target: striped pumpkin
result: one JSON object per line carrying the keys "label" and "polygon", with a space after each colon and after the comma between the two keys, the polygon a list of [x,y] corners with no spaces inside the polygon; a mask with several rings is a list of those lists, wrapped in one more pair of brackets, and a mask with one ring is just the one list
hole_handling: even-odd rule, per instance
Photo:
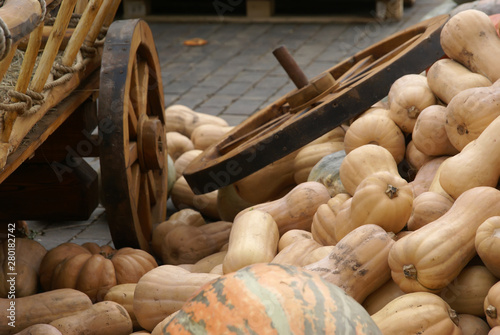
{"label": "striped pumpkin", "polygon": [[338,287],[323,280],[320,276],[297,267],[270,263],[258,263],[225,275],[203,286],[162,329],[162,334],[226,334],[230,333],[247,334],[362,334],[382,334],[363,307]]}

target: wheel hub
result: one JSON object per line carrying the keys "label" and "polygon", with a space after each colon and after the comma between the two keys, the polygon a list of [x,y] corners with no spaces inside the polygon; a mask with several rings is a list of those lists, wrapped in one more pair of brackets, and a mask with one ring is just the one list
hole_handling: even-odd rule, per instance
{"label": "wheel hub", "polygon": [[141,171],[158,170],[163,168],[165,159],[166,141],[165,131],[162,122],[156,117],[151,117],[145,114],[142,114],[139,119],[138,132],[138,155]]}

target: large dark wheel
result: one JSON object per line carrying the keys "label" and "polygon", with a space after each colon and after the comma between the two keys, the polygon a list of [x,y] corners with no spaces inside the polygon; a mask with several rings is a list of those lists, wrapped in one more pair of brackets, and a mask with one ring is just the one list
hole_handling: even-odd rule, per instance
{"label": "large dark wheel", "polygon": [[166,216],[167,198],[167,160],[165,130],[163,91],[159,61],[151,30],[145,21],[139,20],[114,21],[108,30],[103,50],[98,108],[99,135],[101,140],[100,147],[100,163],[102,183],[101,195],[113,242],[117,248],[131,247],[149,250],[153,225],[164,220]]}
{"label": "large dark wheel", "polygon": [[[182,174],[195,194],[207,193],[235,182],[247,176],[304,146],[327,132],[357,116],[385,97],[394,81],[404,75],[423,71],[444,55],[439,38],[442,27],[448,19],[449,15],[443,15],[422,22],[390,36],[342,61],[312,80],[312,84],[292,91],[251,116],[233,129],[223,138],[208,148],[188,165]],[[326,85],[319,85],[323,78],[333,78],[326,81]],[[313,85],[314,90],[303,93]],[[317,100],[316,95],[322,99]]]}

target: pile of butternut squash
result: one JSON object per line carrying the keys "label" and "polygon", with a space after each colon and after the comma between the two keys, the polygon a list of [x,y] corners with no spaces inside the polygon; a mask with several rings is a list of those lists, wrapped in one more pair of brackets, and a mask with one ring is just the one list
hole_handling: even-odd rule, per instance
{"label": "pile of butternut squash", "polygon": [[[163,334],[164,327],[196,292],[218,278],[256,263],[272,263],[296,266],[316,274],[339,287],[366,309],[382,334],[500,334],[500,61],[500,40],[498,29],[489,16],[477,10],[465,10],[450,18],[441,32],[441,44],[446,56],[436,62],[424,73],[405,75],[393,83],[386,98],[355,119],[333,130],[295,152],[233,184],[203,195],[194,195],[182,175],[183,169],[208,146],[223,137],[231,128],[222,118],[196,112],[181,104],[166,108],[167,142],[171,163],[169,167],[170,199],[177,211],[154,228],[152,240],[152,254],[159,264],[144,270],[133,283],[119,283],[85,293],[62,285],[51,291],[35,290],[32,279],[26,297],[15,298],[19,313],[27,313],[16,329],[9,328],[5,319],[0,322],[0,333],[7,334],[80,334],[132,334]],[[47,252],[43,251],[30,273],[33,280]],[[3,297],[0,308],[9,309],[9,300]],[[63,266],[52,266],[54,273]],[[29,309],[37,303],[42,308]]]}

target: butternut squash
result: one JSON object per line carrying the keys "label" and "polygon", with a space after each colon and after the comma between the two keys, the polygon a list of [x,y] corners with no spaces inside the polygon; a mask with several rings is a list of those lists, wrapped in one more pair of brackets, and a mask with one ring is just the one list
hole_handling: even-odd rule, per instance
{"label": "butternut squash", "polygon": [[419,229],[427,224],[436,220],[447,212],[452,207],[453,203],[450,199],[438,193],[428,191],[422,193],[414,198],[412,211],[407,223],[407,230],[414,231]]}
{"label": "butternut squash", "polygon": [[412,133],[417,118],[422,110],[429,106],[437,104],[437,101],[435,95],[429,87],[425,76],[417,74],[407,74],[396,80],[391,86],[388,94],[389,112],[389,116],[399,127],[404,133]]}
{"label": "butternut squash", "polygon": [[429,86],[435,95],[446,105],[451,101],[453,97],[462,91],[474,87],[484,87],[489,86],[493,83],[488,78],[481,74],[472,72],[460,63],[450,58],[443,58],[433,63],[426,75]]}
{"label": "butternut squash", "polygon": [[460,153],[453,156],[444,161],[441,166],[442,170],[439,176],[439,181],[442,189],[455,199],[466,190],[479,186],[488,186],[495,187],[498,183],[500,175],[500,117],[498,117],[490,123],[477,139],[469,143]]}
{"label": "butternut squash", "polygon": [[370,113],[371,114],[364,115],[355,120],[350,126],[346,133],[344,140],[345,148],[345,152],[348,153],[359,146],[367,144],[372,144],[379,145],[387,149],[392,155],[398,165],[404,158],[406,149],[405,136],[397,124],[388,116],[382,114]]}
{"label": "butternut squash", "polygon": [[194,129],[200,125],[205,124],[213,124],[221,126],[230,126],[225,120],[220,117],[204,113],[197,112],[186,106],[178,104],[169,106],[164,110],[166,130],[168,132],[176,131],[188,137],[190,137]]}
{"label": "butternut squash", "polygon": [[217,204],[217,197],[218,189],[204,194],[195,194],[190,187],[185,178],[183,176],[177,179],[170,194],[170,198],[176,209],[179,210],[186,208],[191,208],[196,210],[211,219],[216,220],[220,220]]}
{"label": "butternut squash", "polygon": [[314,240],[323,245],[335,245],[338,241],[335,234],[335,224],[338,213],[342,207],[341,207],[344,202],[352,197],[346,193],[339,193],[332,198],[325,204],[320,205],[313,217],[311,228],[311,232]]}
{"label": "butternut squash", "polygon": [[469,143],[479,137],[479,136],[490,123],[500,115],[500,81],[492,85],[487,87],[470,88],[459,93],[452,99],[446,108],[446,120],[445,129],[451,144],[460,151]]}
{"label": "butternut squash", "polygon": [[429,191],[430,186],[439,167],[444,160],[450,156],[438,156],[440,157],[435,157],[425,163],[417,170],[415,175],[412,181],[410,181],[410,185],[412,186],[414,195],[415,198],[421,194],[421,193]]}
{"label": "butternut squash", "polygon": [[174,165],[178,157],[179,157],[184,153],[191,150],[194,150],[194,146],[189,137],[177,132],[167,132],[166,134],[167,146],[167,150],[168,154],[174,162]]}
{"label": "butternut squash", "polygon": [[280,237],[289,230],[294,229],[298,229],[310,231],[314,214],[319,206],[327,201],[331,198],[328,191],[324,185],[318,182],[305,182],[296,186],[284,196],[276,200],[256,205],[245,209],[237,214],[234,220],[236,221],[238,217],[250,211],[257,210],[263,211],[270,214],[273,218],[278,226]]}
{"label": "butternut squash", "polygon": [[110,334],[123,335],[128,335],[133,331],[132,322],[129,315],[123,306],[113,301],[102,301],[94,304],[89,308],[72,315],[60,318],[53,321],[49,324],[56,328],[62,333],[66,335],[78,335],[82,334],[97,335],[106,335]]}
{"label": "butternut squash", "polygon": [[390,248],[394,245],[393,234],[389,234],[383,229],[376,225],[369,224],[358,227],[347,235],[335,245],[332,252],[326,257],[314,263],[304,266],[304,269],[314,272],[318,274],[327,281],[340,287],[350,296],[360,303],[362,303],[366,297],[385,283],[390,277],[390,270],[387,259]]}
{"label": "butternut squash", "polygon": [[397,164],[392,155],[388,150],[380,146],[373,144],[365,144],[353,150],[346,155],[341,164],[339,172],[341,181],[348,194],[353,195],[357,187],[361,182],[362,180],[376,172],[381,171],[389,171],[395,175],[399,175]]}
{"label": "butternut squash", "polygon": [[382,309],[383,307],[396,298],[405,294],[399,287],[391,278],[379,288],[366,297],[362,304],[369,314],[372,315]]}
{"label": "butternut squash", "polygon": [[445,53],[451,58],[459,62],[473,72],[481,74],[488,78],[492,83],[500,79],[500,66],[497,57],[500,51],[500,39],[497,34],[494,25],[486,13],[475,9],[469,9],[460,12],[449,19],[442,29],[440,39],[441,45]]}
{"label": "butternut squash", "polygon": [[484,301],[489,290],[498,280],[484,265],[467,265],[451,283],[440,292],[440,296],[458,313],[474,315],[480,317],[484,317],[485,316],[483,307]]}
{"label": "butternut squash", "polygon": [[334,245],[328,245],[326,246],[321,246],[309,252],[304,258],[302,262],[304,266],[317,262],[331,254],[331,253],[334,249]]}
{"label": "butternut squash", "polygon": [[475,240],[475,248],[479,257],[490,272],[498,278],[500,278],[500,216],[493,216],[488,218],[482,223],[480,225],[476,231]]}
{"label": "butternut squash", "polygon": [[176,179],[180,178],[181,177],[184,170],[193,160],[195,158],[203,152],[202,150],[196,149],[192,149],[194,150],[189,150],[184,152],[175,160],[174,165],[176,173]]}
{"label": "butternut squash", "polygon": [[117,303],[123,306],[129,315],[132,322],[133,329],[136,330],[142,329],[137,321],[133,308],[134,293],[137,283],[128,283],[126,284],[120,284],[113,287],[108,291],[104,297],[104,301],[112,301]]}
{"label": "butternut squash", "polygon": [[[39,270],[41,262],[47,251],[43,245],[36,241],[28,238],[8,238],[10,239],[0,240],[0,298],[7,298],[11,292],[15,292],[15,297],[22,297],[32,295],[38,292],[39,286]],[[11,270],[12,265],[16,270]],[[16,275],[9,275],[14,272]]]}
{"label": "butternut squash", "polygon": [[389,254],[389,262],[392,277],[404,292],[426,291],[431,292],[439,292],[452,282],[467,264],[476,254],[474,243],[474,238],[478,227],[488,217],[499,215],[500,209],[497,205],[500,200],[500,191],[491,187],[475,187],[463,193],[446,213],[436,220],[427,224],[409,235],[395,242]]}
{"label": "butternut squash", "polygon": [[208,273],[216,266],[222,263],[227,253],[227,250],[223,250],[225,251],[220,251],[207,256],[201,259],[197,262],[191,267],[190,272],[207,273]]}
{"label": "butternut squash", "polygon": [[390,302],[380,310],[371,316],[384,335],[418,334],[421,333],[438,334],[461,335],[462,333],[458,325],[458,314],[441,298],[438,295],[426,292],[414,292],[399,296]]}
{"label": "butternut squash", "polygon": [[215,124],[203,124],[196,127],[192,132],[190,138],[191,142],[193,143],[194,149],[204,150],[224,137],[224,135],[234,128],[231,126],[223,126]]}
{"label": "butternut squash", "polygon": [[92,302],[86,294],[77,290],[67,288],[65,289],[59,289],[14,299],[0,299],[0,310],[4,311],[4,316],[0,321],[0,333],[10,335],[36,324],[42,324],[49,323],[56,319],[74,314],[92,307]]}
{"label": "butternut squash", "polygon": [[278,251],[280,251],[287,247],[289,245],[297,241],[305,239],[312,239],[313,237],[311,232],[309,231],[297,229],[292,229],[283,234],[280,238],[278,244]]}
{"label": "butternut squash", "polygon": [[485,299],[484,300],[484,304],[483,306],[487,322],[491,328],[500,326],[500,281],[496,282],[489,290]]}
{"label": "butternut squash", "polygon": [[313,251],[322,245],[312,239],[302,239],[297,241],[296,241],[278,252],[275,257],[271,261],[271,263],[290,265],[301,267],[301,266],[308,265],[306,261],[309,254]]}
{"label": "butternut squash", "polygon": [[58,329],[51,325],[47,324],[37,324],[26,328],[18,333],[14,334],[17,335],[63,335]]}
{"label": "butternut squash", "polygon": [[176,265],[181,264],[193,264],[205,257],[219,251],[221,247],[229,241],[229,237],[232,227],[232,223],[225,221],[217,221],[196,227],[188,225],[178,225],[169,232],[165,237],[161,252],[163,263]]}
{"label": "butternut squash", "polygon": [[417,149],[426,155],[431,156],[453,155],[458,153],[459,151],[450,141],[446,130],[447,122],[447,109],[445,106],[437,105],[431,105],[422,110],[417,119],[412,134],[412,140]]}
{"label": "butternut squash", "polygon": [[405,159],[408,163],[410,166],[412,170],[417,171],[426,163],[434,158],[435,157],[431,156],[425,154],[416,148],[415,144],[414,144],[413,140],[410,140],[406,146]]}
{"label": "butternut squash", "polygon": [[264,263],[269,262],[274,258],[277,253],[279,238],[279,233],[277,224],[272,215],[259,209],[254,209],[237,216],[235,219],[230,233],[228,250],[223,262],[223,270],[224,274],[236,271],[246,266],[257,263]]}
{"label": "butternut squash", "polygon": [[324,156],[311,170],[307,179],[307,181],[316,181],[321,183],[326,186],[329,192],[331,197],[333,197],[338,194],[346,192],[344,187],[341,182],[339,172],[341,163],[346,155],[345,150],[341,150],[334,153]]}
{"label": "butternut squash", "polygon": [[479,317],[473,315],[467,314],[458,314],[459,326],[462,331],[463,335],[488,335],[490,328],[486,321]]}
{"label": "butternut squash", "polygon": [[138,322],[145,330],[152,331],[158,323],[174,312],[178,311],[187,300],[203,285],[219,277],[220,275],[204,273],[192,273],[178,266],[172,265],[162,265],[145,274],[139,281],[134,292],[133,308]]}

